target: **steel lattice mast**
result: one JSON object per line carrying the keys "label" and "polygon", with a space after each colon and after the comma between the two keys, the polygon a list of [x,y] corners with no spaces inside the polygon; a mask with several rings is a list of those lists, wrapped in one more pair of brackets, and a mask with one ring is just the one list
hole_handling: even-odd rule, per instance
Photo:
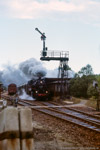
{"label": "steel lattice mast", "polygon": [[56,61],[60,61],[58,72],[58,78],[61,78],[61,81],[59,81],[61,94],[62,96],[64,93],[65,88],[64,86],[65,84],[68,89],[68,84],[64,79],[65,75],[66,76],[68,80],[68,70],[67,70],[69,58],[69,52],[67,51],[49,51],[51,50],[48,51],[46,46],[45,48],[45,42],[46,38],[45,33],[43,33],[37,28],[34,29],[39,32],[41,35],[41,40],[43,40],[43,49],[41,55],[40,60],[45,61],[49,61],[53,60]]}

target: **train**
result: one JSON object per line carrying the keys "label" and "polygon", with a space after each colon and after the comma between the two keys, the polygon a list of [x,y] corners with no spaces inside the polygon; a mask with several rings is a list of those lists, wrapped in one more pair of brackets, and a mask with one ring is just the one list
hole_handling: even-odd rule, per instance
{"label": "train", "polygon": [[48,89],[46,82],[44,78],[39,78],[36,80],[32,80],[28,81],[27,86],[27,92],[26,90],[27,94],[28,94],[32,96],[34,98],[38,100],[43,100],[41,99],[45,100],[50,99],[51,95],[50,97],[50,91]]}
{"label": "train", "polygon": [[68,95],[68,83],[69,85],[68,81],[69,83],[68,79],[64,78],[66,79],[63,79],[63,81],[59,78],[43,78],[39,77],[38,79],[33,79],[27,82],[27,84],[22,85],[18,87],[19,92],[20,91],[23,89],[25,90],[27,94],[38,100],[48,100],[53,98],[51,97],[57,96],[61,96],[61,95],[65,96]]}

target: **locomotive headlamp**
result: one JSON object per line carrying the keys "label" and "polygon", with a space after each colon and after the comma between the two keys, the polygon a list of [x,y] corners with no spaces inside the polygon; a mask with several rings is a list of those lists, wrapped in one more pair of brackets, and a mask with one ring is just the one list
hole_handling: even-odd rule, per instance
{"label": "locomotive headlamp", "polygon": [[48,91],[45,92],[48,93]]}
{"label": "locomotive headlamp", "polygon": [[38,91],[34,91],[37,93],[38,93]]}
{"label": "locomotive headlamp", "polygon": [[42,81],[39,82],[42,83]]}

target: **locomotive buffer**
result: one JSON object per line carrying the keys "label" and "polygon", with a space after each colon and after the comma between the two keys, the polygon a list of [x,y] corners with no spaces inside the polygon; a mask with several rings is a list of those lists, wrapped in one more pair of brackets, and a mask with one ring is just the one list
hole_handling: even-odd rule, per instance
{"label": "locomotive buffer", "polygon": [[[37,28],[34,29],[39,32],[41,35],[41,40],[43,40],[43,50],[41,51],[41,55],[40,60],[45,61],[49,61],[53,60],[56,61],[60,61],[60,63],[58,73],[58,78],[60,78],[60,80],[58,80],[58,89],[60,84],[60,89],[61,95],[66,95],[64,94],[67,87],[67,95],[68,93],[68,66],[69,56],[69,52],[67,51],[57,51],[51,50],[53,51],[49,50],[49,52],[46,46],[45,48],[45,42],[46,38],[45,33],[43,33]],[[67,78],[67,81],[63,79],[66,78]]]}

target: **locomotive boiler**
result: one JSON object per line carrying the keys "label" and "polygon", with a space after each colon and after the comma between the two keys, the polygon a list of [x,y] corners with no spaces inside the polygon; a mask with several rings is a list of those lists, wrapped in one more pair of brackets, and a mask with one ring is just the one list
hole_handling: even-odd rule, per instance
{"label": "locomotive boiler", "polygon": [[27,85],[27,94],[31,95],[32,97],[38,99],[39,100],[43,100],[41,99],[45,100],[46,98],[46,100],[50,98],[50,93],[47,86],[45,79],[39,78],[36,80],[30,80]]}

